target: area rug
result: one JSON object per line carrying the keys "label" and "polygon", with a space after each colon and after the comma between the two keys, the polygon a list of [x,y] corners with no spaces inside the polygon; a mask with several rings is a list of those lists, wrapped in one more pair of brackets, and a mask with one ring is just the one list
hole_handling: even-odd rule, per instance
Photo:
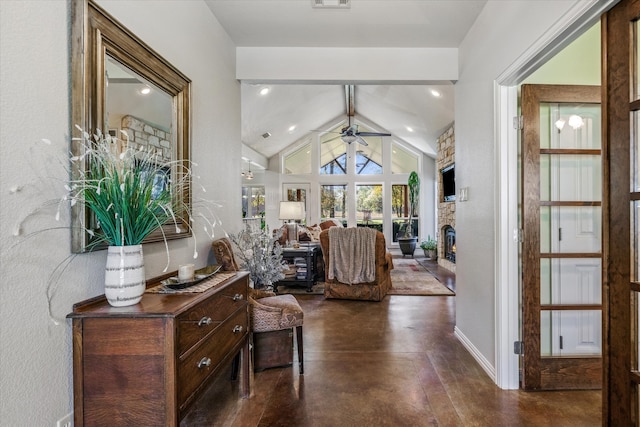
{"label": "area rug", "polygon": [[393,257],[394,268],[391,272],[392,288],[388,294],[395,295],[455,295],[455,293],[446,287],[413,258]]}
{"label": "area rug", "polygon": [[[446,287],[413,258],[393,257],[394,268],[391,272],[392,288],[388,294],[393,295],[439,296],[452,296],[456,294]],[[306,286],[278,286],[278,294],[294,294],[323,295],[324,289],[324,282],[318,282],[312,288],[312,292],[307,292]]]}

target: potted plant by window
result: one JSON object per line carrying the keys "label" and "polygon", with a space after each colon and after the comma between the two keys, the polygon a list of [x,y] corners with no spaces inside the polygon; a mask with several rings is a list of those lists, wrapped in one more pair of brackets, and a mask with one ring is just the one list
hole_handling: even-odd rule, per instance
{"label": "potted plant by window", "polygon": [[434,260],[437,258],[437,240],[433,239],[431,239],[430,234],[427,239],[421,242],[420,247],[423,249],[425,257]]}
{"label": "potted plant by window", "polygon": [[403,255],[409,255],[413,256],[417,242],[417,236],[414,236],[413,231],[413,216],[419,200],[420,183],[420,179],[416,171],[412,171],[409,176],[407,185],[409,190],[409,218],[407,223],[403,224],[397,238],[401,251]]}

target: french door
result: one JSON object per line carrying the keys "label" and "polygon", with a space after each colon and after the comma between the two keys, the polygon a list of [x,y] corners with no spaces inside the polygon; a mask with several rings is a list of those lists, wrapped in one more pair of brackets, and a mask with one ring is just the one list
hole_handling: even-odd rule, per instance
{"label": "french door", "polygon": [[604,274],[603,273],[605,306],[603,325],[604,343],[603,425],[624,426],[639,424],[638,407],[640,376],[638,361],[638,294],[640,287],[638,250],[640,229],[640,65],[640,0],[623,0],[602,17],[603,62],[604,170],[605,175],[603,208]]}
{"label": "french door", "polygon": [[521,92],[523,121],[522,158],[522,214],[523,236],[522,256],[523,274],[523,340],[524,346],[522,388],[533,390],[601,388],[602,367],[602,272],[601,251],[602,219],[602,180],[600,88],[595,86],[523,85]]}

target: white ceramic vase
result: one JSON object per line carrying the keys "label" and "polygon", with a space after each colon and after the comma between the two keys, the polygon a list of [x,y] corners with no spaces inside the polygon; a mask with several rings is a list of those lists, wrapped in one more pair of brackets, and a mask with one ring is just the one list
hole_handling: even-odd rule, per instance
{"label": "white ceramic vase", "polygon": [[127,306],[137,304],[141,299],[146,289],[144,262],[142,245],[131,245],[129,246],[109,246],[108,249],[105,273],[105,296],[111,306],[118,307]]}

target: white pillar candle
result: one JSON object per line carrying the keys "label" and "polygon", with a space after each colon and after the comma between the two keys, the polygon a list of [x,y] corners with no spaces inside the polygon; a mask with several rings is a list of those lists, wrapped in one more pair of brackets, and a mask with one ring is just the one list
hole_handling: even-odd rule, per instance
{"label": "white pillar candle", "polygon": [[194,264],[187,264],[183,265],[180,265],[178,271],[178,277],[180,281],[185,281],[192,280],[194,277],[195,273]]}

